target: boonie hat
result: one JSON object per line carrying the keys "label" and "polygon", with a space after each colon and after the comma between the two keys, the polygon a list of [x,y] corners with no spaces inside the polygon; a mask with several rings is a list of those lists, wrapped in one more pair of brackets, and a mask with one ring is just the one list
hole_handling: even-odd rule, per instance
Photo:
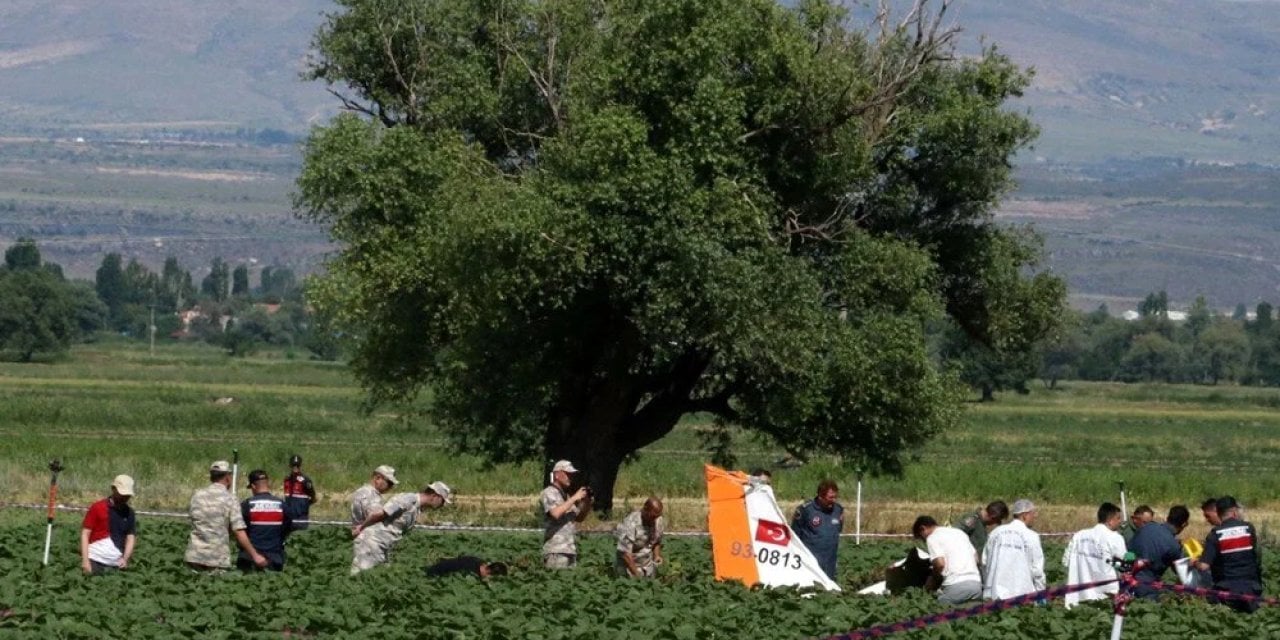
{"label": "boonie hat", "polygon": [[227,461],[223,460],[213,462],[209,470],[212,472],[231,472],[231,465]]}
{"label": "boonie hat", "polygon": [[431,492],[442,497],[445,504],[452,504],[451,496],[452,492],[449,486],[441,481],[435,481],[422,488],[422,493]]}
{"label": "boonie hat", "polygon": [[569,473],[577,473],[578,471],[569,460],[561,460],[556,462],[553,468],[553,472],[563,471]]}
{"label": "boonie hat", "polygon": [[132,477],[123,474],[115,477],[111,486],[115,489],[117,493],[123,496],[130,496],[134,495],[134,481]]}
{"label": "boonie hat", "polygon": [[383,476],[390,484],[394,485],[398,483],[395,476],[395,469],[388,465],[380,465],[374,471],[374,473]]}
{"label": "boonie hat", "polygon": [[255,469],[248,474],[248,486],[252,487],[253,484],[257,482],[268,478],[268,474],[262,469]]}
{"label": "boonie hat", "polygon": [[1036,507],[1029,499],[1018,499],[1013,505],[1011,511],[1012,515],[1018,515],[1035,511]]}

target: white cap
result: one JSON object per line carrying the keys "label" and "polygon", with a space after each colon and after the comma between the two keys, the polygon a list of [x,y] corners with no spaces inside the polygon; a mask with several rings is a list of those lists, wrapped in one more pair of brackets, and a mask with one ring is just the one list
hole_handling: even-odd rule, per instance
{"label": "white cap", "polygon": [[1011,511],[1012,515],[1018,515],[1035,511],[1036,507],[1029,499],[1018,499],[1014,504]]}
{"label": "white cap", "polygon": [[577,473],[578,471],[569,460],[561,460],[556,462],[553,468],[553,472],[563,471],[569,473]]}
{"label": "white cap", "polygon": [[111,485],[120,496],[130,496],[134,495],[134,481],[132,477],[123,474],[115,477]]}

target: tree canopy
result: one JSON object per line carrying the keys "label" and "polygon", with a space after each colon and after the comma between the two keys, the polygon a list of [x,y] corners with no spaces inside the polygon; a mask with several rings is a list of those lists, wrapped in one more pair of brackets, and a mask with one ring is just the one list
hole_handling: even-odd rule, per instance
{"label": "tree canopy", "polygon": [[1036,135],[1028,118],[1005,104],[1024,90],[1030,75],[992,47],[973,57],[957,56],[944,13],[923,0],[904,16],[881,11],[866,28],[831,0],[805,0],[790,8],[769,0],[341,0],[315,38],[312,77],[327,83],[349,113],[315,129],[307,142],[297,204],[306,216],[327,224],[342,247],[312,299],[354,345],[352,365],[375,401],[404,401],[431,387],[431,414],[458,447],[498,461],[569,458],[580,464],[606,509],[620,463],[694,413],[765,434],[795,453],[835,452],[877,471],[900,472],[905,454],[957,420],[957,384],[929,357],[923,325],[944,315],[970,338],[1001,352],[1031,348],[1049,310],[1061,307],[1063,287],[1055,277],[1028,275],[1039,251],[1033,235],[994,224],[992,207],[1011,186],[1011,157]]}

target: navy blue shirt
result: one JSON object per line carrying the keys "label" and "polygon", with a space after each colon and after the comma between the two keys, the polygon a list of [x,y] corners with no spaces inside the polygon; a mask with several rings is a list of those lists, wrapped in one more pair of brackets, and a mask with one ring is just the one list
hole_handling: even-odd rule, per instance
{"label": "navy blue shirt", "polygon": [[[243,501],[241,507],[244,520],[247,526],[246,532],[252,545],[257,551],[268,559],[275,569],[282,568],[285,561],[285,541],[292,528],[292,518],[285,508],[284,501],[265,491]],[[239,554],[240,559],[248,561],[249,555],[242,549]]]}
{"label": "navy blue shirt", "polygon": [[817,505],[816,500],[809,500],[796,509],[791,526],[797,538],[812,552],[822,569],[832,580],[836,579],[837,554],[839,538],[843,523],[843,508],[839,503],[835,503],[830,511],[826,511]]}
{"label": "navy blue shirt", "polygon": [[1234,591],[1239,591],[1235,586],[1247,586],[1259,591],[1262,587],[1262,579],[1260,553],[1256,532],[1251,524],[1232,517],[1212,529],[1206,539],[1203,552],[1199,561],[1209,565],[1215,586]]}
{"label": "navy blue shirt", "polygon": [[1160,580],[1168,568],[1177,560],[1185,556],[1185,552],[1176,539],[1173,527],[1165,523],[1161,524],[1149,523],[1136,531],[1133,537],[1128,543],[1128,550],[1132,552],[1140,559],[1146,560],[1148,564],[1134,574],[1140,582],[1151,582]]}

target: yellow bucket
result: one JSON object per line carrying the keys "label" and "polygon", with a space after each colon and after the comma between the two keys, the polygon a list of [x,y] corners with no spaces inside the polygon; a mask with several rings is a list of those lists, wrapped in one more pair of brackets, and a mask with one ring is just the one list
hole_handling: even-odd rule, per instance
{"label": "yellow bucket", "polygon": [[1199,558],[1203,551],[1203,547],[1199,540],[1192,538],[1183,541],[1182,546],[1187,556],[1194,560]]}

